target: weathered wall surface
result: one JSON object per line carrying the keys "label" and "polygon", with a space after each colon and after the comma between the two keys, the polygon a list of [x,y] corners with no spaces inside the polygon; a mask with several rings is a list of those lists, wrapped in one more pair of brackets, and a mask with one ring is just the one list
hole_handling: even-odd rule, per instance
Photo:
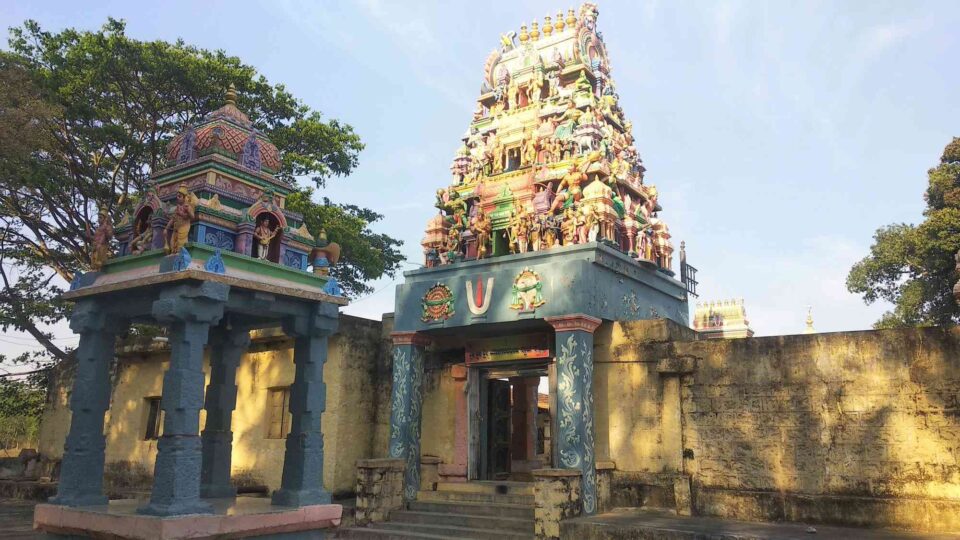
{"label": "weathered wall surface", "polygon": [[[385,438],[388,421],[379,420],[378,406],[383,399],[389,400],[389,379],[384,383],[384,352],[388,346],[381,322],[341,315],[340,330],[330,338],[328,360],[323,370],[327,389],[327,405],[322,421],[325,449],[324,486],[335,494],[351,493],[356,488],[356,460],[372,457],[375,440]],[[268,396],[270,389],[288,386],[293,382],[292,342],[277,332],[256,332],[248,353],[243,356],[237,373],[238,396],[233,418],[234,437],[233,474],[246,477],[247,482],[264,484],[271,490],[279,487],[286,440],[269,438]],[[144,440],[147,417],[147,398],[160,396],[168,352],[162,345],[119,350],[110,409],[106,417],[106,462],[141,466],[150,473],[156,456],[156,440]],[[68,370],[58,370],[64,372],[51,387],[40,433],[40,453],[52,459],[60,459],[70,419],[68,395],[73,380]],[[205,361],[204,371],[209,378],[209,362]],[[201,427],[206,419],[201,411]]]}
{"label": "weathered wall surface", "polygon": [[427,360],[424,372],[423,403],[423,418],[421,430],[421,455],[438,456],[444,463],[455,463],[456,403],[457,386],[451,374],[451,364],[443,365]]}
{"label": "weathered wall surface", "polygon": [[608,429],[604,448],[622,476],[688,475],[692,482],[695,510],[701,513],[753,519],[798,519],[939,529],[960,527],[960,520],[950,518],[960,507],[960,328],[907,329],[723,340],[684,341],[683,330],[671,330],[668,321],[613,324],[597,350],[596,401],[607,401],[603,419],[597,418],[598,430]]}

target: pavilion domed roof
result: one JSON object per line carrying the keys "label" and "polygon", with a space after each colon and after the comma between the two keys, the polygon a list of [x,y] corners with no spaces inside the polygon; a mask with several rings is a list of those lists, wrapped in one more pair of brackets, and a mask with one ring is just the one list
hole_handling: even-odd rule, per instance
{"label": "pavilion domed roof", "polygon": [[281,166],[279,153],[275,145],[254,127],[248,116],[236,106],[236,95],[233,86],[227,91],[227,101],[225,105],[208,115],[196,126],[188,125],[186,129],[171,140],[166,149],[166,159],[169,165],[183,164],[213,153],[237,161],[240,167],[272,175],[276,174]]}

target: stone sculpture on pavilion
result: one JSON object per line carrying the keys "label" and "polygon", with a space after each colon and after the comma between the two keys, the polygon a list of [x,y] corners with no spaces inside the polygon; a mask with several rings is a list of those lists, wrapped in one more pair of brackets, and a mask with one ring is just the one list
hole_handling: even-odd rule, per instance
{"label": "stone sculpture on pavilion", "polygon": [[[57,496],[36,508],[35,526],[55,537],[63,535],[111,536],[140,527],[153,528],[160,539],[171,537],[171,530],[189,528],[195,536],[215,536],[229,529],[232,537],[268,535],[326,528],[338,522],[341,509],[322,488],[323,450],[320,418],[326,404],[323,373],[328,337],[338,326],[338,307],[347,303],[329,270],[339,257],[340,249],[323,234],[317,240],[304,225],[302,216],[283,207],[294,186],[275,176],[281,166],[277,149],[236,106],[236,95],[231,85],[225,105],[173,138],[167,148],[165,168],[153,172],[149,188],[130,215],[115,228],[121,249],[113,257],[108,248],[114,230],[105,211],[92,238],[92,271],[78,275],[63,298],[74,303],[69,325],[79,336],[76,375],[71,398],[72,417],[64,451]],[[133,323],[166,327],[171,351],[162,389],[163,430],[158,442],[150,502],[138,507],[135,501],[108,503],[103,491],[104,453],[104,414],[110,402],[109,368],[117,338]],[[291,428],[286,445],[281,486],[272,497],[239,513],[264,514],[264,519],[241,519],[232,503],[236,492],[231,484],[232,416],[237,397],[236,370],[254,329],[279,327],[293,339],[296,372],[290,395]],[[210,379],[204,392],[204,347],[209,344]],[[203,432],[199,432],[201,407],[207,412]],[[90,513],[108,515],[110,519],[89,519]]]}

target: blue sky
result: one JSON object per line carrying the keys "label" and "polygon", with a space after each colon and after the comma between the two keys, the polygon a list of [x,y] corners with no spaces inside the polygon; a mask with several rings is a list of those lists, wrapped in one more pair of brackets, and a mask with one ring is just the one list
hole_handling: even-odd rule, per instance
{"label": "blue sky", "polygon": [[[637,146],[648,170],[646,182],[656,184],[675,241],[686,240],[689,262],[698,267],[702,299],[744,298],[752,327],[761,335],[802,332],[807,305],[812,305],[817,331],[865,329],[877,319],[886,306],[866,306],[843,286],[848,268],[867,253],[875,230],[884,223],[920,221],[927,169],[935,165],[945,144],[960,131],[960,72],[956,68],[960,50],[960,2],[821,2],[655,1],[629,2],[602,0],[598,25],[606,41],[623,110],[633,122]],[[59,2],[5,0],[0,25],[7,28],[33,17],[49,30],[98,27],[110,16],[128,20],[128,34],[140,39],[175,39],[236,55],[316,109],[353,125],[367,145],[353,176],[332,181],[322,195],[376,209],[386,216],[375,228],[404,240],[407,258],[420,263],[422,228],[432,213],[433,191],[449,182],[448,167],[473,111],[486,55],[498,44],[498,35],[571,5],[548,2],[290,2]],[[393,307],[392,280],[380,280],[375,294],[360,299],[344,311],[373,318]]]}

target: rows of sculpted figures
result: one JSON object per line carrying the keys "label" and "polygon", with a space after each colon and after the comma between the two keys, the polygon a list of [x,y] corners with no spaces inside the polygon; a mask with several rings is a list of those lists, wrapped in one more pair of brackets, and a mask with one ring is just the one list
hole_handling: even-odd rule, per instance
{"label": "rows of sculpted figures", "polygon": [[631,124],[620,108],[602,37],[595,29],[597,10],[593,4],[584,4],[579,11],[545,18],[543,28],[536,22],[501,37],[501,47],[487,58],[481,91],[471,123],[451,167],[454,179],[449,187],[437,191],[436,206],[440,211],[428,224],[423,244],[427,267],[507,254],[537,251],[557,246],[599,241],[615,247],[639,261],[657,265],[662,270],[670,272],[673,248],[667,226],[660,218],[656,186],[644,183],[644,168],[634,143]]}

